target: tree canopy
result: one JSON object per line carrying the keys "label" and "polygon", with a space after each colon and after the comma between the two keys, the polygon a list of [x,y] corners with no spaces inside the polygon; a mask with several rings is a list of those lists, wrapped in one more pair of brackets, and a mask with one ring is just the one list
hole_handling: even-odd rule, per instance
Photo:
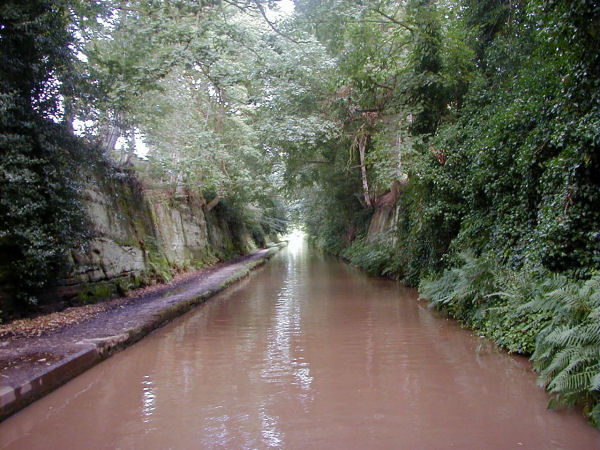
{"label": "tree canopy", "polygon": [[[558,289],[577,291],[580,299],[594,288],[600,268],[600,103],[599,3],[594,0],[351,0],[295,0],[293,14],[276,14],[283,1],[269,0],[94,0],[6,0],[0,7],[0,146],[0,275],[11,278],[26,302],[36,302],[32,293],[58,272],[67,250],[85,241],[85,224],[80,205],[81,167],[102,161],[136,170],[144,181],[178,196],[193,192],[208,211],[223,201],[262,212],[262,221],[280,232],[287,218],[303,225],[313,242],[368,269],[422,288],[435,303],[509,348],[540,355],[540,370],[552,378],[563,373],[548,369],[564,344],[541,340],[535,348],[535,336],[558,339],[548,327],[580,326],[598,311],[555,301],[555,322],[526,298],[496,300],[503,289],[518,298],[528,286],[556,300]],[[580,377],[556,391],[567,401],[583,401],[598,408],[597,358],[565,365],[566,374]],[[387,208],[390,221],[381,235],[368,232],[372,217]],[[481,280],[477,291],[460,289],[464,280]],[[507,318],[525,325],[519,338]],[[545,286],[540,279],[553,278],[558,284]],[[440,294],[454,284],[453,297]],[[524,316],[527,307],[537,312]]]}

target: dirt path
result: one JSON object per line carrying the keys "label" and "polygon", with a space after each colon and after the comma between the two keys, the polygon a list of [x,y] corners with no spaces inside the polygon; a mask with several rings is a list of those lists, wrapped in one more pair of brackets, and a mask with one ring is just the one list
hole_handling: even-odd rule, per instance
{"label": "dirt path", "polygon": [[68,309],[62,312],[5,325],[0,328],[0,419],[4,418],[72,378],[111,354],[137,341],[154,329],[190,309],[244,276],[255,267],[261,264],[278,251],[279,246],[258,251],[246,257],[210,268],[178,276],[169,284],[148,287],[133,291],[129,296],[100,304]]}

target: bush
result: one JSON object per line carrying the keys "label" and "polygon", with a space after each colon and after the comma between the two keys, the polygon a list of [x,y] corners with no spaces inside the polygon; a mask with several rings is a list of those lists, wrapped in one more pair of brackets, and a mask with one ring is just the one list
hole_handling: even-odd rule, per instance
{"label": "bush", "polygon": [[547,312],[552,318],[549,323],[539,334],[537,338],[535,351],[532,356],[535,369],[541,373],[540,380],[554,396],[550,405],[571,405],[582,404],[591,421],[598,427],[600,383],[600,275],[597,274],[586,281],[572,281],[563,276],[555,275],[545,284],[550,291],[542,297],[529,302],[522,308],[532,313]]}
{"label": "bush", "polygon": [[387,234],[377,236],[376,240],[370,241],[365,238],[359,238],[354,240],[351,245],[342,250],[340,255],[354,265],[364,270],[371,275],[382,275],[397,279],[399,276],[399,267],[396,263],[398,259],[393,247],[387,242],[385,238]]}
{"label": "bush", "polygon": [[15,314],[37,305],[35,294],[65,266],[68,251],[83,241],[85,229],[84,216],[79,197],[79,183],[87,149],[72,136],[61,99],[67,100],[76,77],[72,45],[74,38],[70,32],[71,10],[66,2],[37,0],[23,1],[9,0],[0,5],[2,51],[0,57],[0,303],[5,314]]}
{"label": "bush", "polygon": [[530,355],[536,369],[540,374],[540,381],[553,396],[549,406],[568,405],[582,405],[591,421],[598,427],[600,378],[600,278],[598,274],[585,281],[572,280],[562,275],[552,274],[543,268],[526,266],[518,272],[494,264],[489,256],[476,257],[469,253],[461,254],[461,265],[444,271],[441,275],[424,280],[420,286],[421,296],[431,300],[430,306],[443,310],[509,351]]}
{"label": "bush", "polygon": [[460,254],[461,266],[452,268],[443,272],[442,276],[426,278],[422,281],[419,288],[422,296],[430,299],[430,306],[447,310],[451,315],[467,325],[479,328],[484,324],[484,317],[488,308],[498,306],[497,299],[493,294],[497,291],[497,282],[494,271],[494,264],[490,258],[482,257],[476,257],[471,253]]}

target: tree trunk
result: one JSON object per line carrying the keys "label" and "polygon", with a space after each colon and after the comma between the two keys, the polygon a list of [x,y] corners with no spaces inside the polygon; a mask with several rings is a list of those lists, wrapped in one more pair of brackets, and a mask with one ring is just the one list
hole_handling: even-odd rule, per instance
{"label": "tree trunk", "polygon": [[367,144],[368,136],[360,136],[358,140],[358,147],[359,151],[360,161],[361,176],[365,202],[368,207],[372,207],[372,202],[371,197],[369,192],[369,188],[366,167],[365,162],[366,148]]}
{"label": "tree trunk", "polygon": [[135,152],[136,143],[135,138],[135,128],[132,127],[130,130],[130,144],[125,150],[124,160],[123,165],[127,166],[131,164],[131,160]]}
{"label": "tree trunk", "polygon": [[208,212],[212,210],[219,202],[221,198],[219,194],[216,194],[214,198],[207,204],[206,205],[206,212]]}
{"label": "tree trunk", "polygon": [[102,137],[102,149],[106,155],[110,155],[113,150],[115,149],[116,143],[120,135],[120,129],[116,126],[107,123],[107,124],[103,126],[103,130],[101,131]]}

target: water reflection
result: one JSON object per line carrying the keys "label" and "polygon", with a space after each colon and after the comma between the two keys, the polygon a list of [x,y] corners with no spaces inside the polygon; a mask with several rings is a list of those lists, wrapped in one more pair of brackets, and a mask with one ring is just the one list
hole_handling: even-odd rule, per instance
{"label": "water reflection", "polygon": [[261,431],[261,435],[263,439],[263,442],[267,447],[280,448],[283,443],[284,434],[280,428],[279,429],[278,417],[270,416],[266,410],[267,406],[263,404],[260,409]]}
{"label": "water reflection", "polygon": [[142,419],[144,423],[148,423],[150,421],[150,417],[156,408],[155,402],[156,400],[156,396],[153,385],[152,381],[149,375],[145,375],[141,384],[142,386]]}

